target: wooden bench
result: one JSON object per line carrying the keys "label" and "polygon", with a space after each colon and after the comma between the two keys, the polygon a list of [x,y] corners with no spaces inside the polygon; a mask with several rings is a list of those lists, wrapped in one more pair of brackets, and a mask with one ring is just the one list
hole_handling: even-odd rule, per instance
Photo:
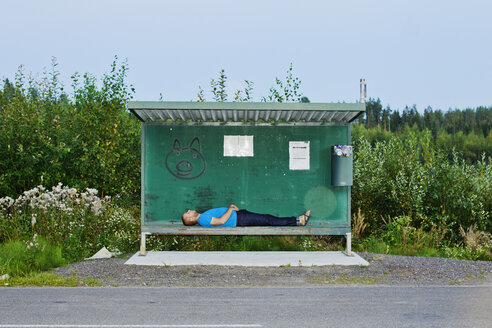
{"label": "wooden bench", "polygon": [[346,246],[348,255],[351,255],[351,236],[350,227],[332,225],[327,227],[326,223],[309,223],[308,226],[262,226],[240,227],[216,227],[186,226],[177,221],[170,221],[172,222],[160,223],[152,225],[147,224],[142,226],[140,256],[146,256],[146,236],[151,235],[271,235],[345,235],[347,241]]}

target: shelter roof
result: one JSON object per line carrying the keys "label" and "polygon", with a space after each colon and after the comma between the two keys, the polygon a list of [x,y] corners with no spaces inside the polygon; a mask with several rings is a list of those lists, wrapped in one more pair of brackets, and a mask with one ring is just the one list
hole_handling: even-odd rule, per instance
{"label": "shelter roof", "polygon": [[133,101],[128,103],[128,108],[141,122],[161,122],[173,124],[177,123],[194,125],[201,124],[210,124],[243,125],[254,124],[277,125],[346,125],[354,120],[365,111],[365,104],[361,103],[277,103],[255,102],[167,102],[157,101],[153,102],[143,101]]}

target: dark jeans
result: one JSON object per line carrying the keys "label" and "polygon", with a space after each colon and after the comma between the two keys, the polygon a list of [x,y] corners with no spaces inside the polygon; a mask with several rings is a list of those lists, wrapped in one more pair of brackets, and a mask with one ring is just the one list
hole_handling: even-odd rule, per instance
{"label": "dark jeans", "polygon": [[299,221],[297,217],[277,217],[272,215],[266,214],[259,214],[250,212],[246,210],[238,210],[237,213],[237,226],[295,226],[299,225]]}

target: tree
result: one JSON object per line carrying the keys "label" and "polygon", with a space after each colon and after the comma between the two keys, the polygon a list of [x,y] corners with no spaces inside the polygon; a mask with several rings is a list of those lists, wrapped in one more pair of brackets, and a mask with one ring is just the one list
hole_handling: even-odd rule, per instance
{"label": "tree", "polygon": [[[266,102],[296,102],[309,103],[310,101],[308,97],[302,95],[300,91],[301,80],[293,74],[293,66],[291,62],[284,81],[276,77],[276,86],[270,88],[267,96],[262,97],[261,101]],[[211,87],[212,99],[217,102],[226,102],[228,95],[226,91],[227,87],[227,76],[224,69],[221,68],[218,79],[211,79],[210,86]],[[253,100],[253,82],[249,80],[244,80],[245,85],[243,89],[239,89],[234,92],[234,102],[248,102]],[[197,102],[206,102],[205,92],[199,85],[199,90],[197,94]]]}
{"label": "tree", "polygon": [[227,77],[225,74],[225,70],[223,69],[222,69],[219,76],[218,80],[211,79],[211,80],[210,84],[212,89],[213,99],[217,102],[223,102],[227,101],[226,85]]}
{"label": "tree", "polygon": [[267,96],[262,98],[262,102],[302,102],[303,95],[300,91],[301,80],[293,75],[293,66],[291,62],[289,69],[287,70],[285,80],[283,81],[277,77],[275,80],[276,85],[271,87]]}

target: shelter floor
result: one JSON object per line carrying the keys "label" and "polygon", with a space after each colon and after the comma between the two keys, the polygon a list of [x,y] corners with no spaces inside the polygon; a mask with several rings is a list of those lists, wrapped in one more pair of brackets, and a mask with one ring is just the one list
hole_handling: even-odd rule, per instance
{"label": "shelter floor", "polygon": [[338,251],[324,251],[302,252],[291,251],[279,252],[262,251],[254,252],[228,251],[219,252],[213,251],[162,251],[158,252],[150,251],[144,256],[140,256],[140,251],[133,255],[125,264],[142,265],[168,266],[185,265],[212,265],[235,266],[311,266],[334,265],[348,265],[369,266],[368,262],[352,251],[352,256],[347,256],[344,252]]}

